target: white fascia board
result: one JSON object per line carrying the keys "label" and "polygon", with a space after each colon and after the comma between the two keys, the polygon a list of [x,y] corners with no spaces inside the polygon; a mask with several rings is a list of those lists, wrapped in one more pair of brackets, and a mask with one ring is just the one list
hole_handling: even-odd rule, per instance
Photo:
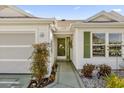
{"label": "white fascia board", "polygon": [[114,11],[110,11],[112,12],[109,12],[109,14],[115,17],[122,22],[124,19],[124,18],[121,14]]}
{"label": "white fascia board", "polygon": [[28,13],[25,11],[13,5],[8,5],[8,7],[20,13],[25,16],[31,17],[35,17],[29,13]]}
{"label": "white fascia board", "polygon": [[20,23],[31,24],[42,24],[40,23],[45,24],[43,23],[48,24],[49,24],[53,23],[55,19],[50,18],[52,19],[47,19],[33,18],[0,18],[0,24],[7,24],[14,23],[12,24],[17,23],[15,24],[19,23],[20,25]]}
{"label": "white fascia board", "polygon": [[105,16],[110,19],[117,21],[120,21],[118,18],[112,15],[105,11],[102,11],[96,14],[97,15],[92,16],[85,21],[88,22],[93,20],[100,16],[104,15]]}
{"label": "white fascia board", "polygon": [[74,24],[70,27],[72,28],[76,28],[89,27],[124,27],[124,22],[114,22],[112,23],[86,23]]}
{"label": "white fascia board", "polygon": [[69,34],[73,34],[73,32],[71,31],[65,32],[67,31],[55,31],[54,34],[59,34],[63,35],[67,34],[71,35]]}
{"label": "white fascia board", "polygon": [[87,19],[86,18],[86,22],[91,21],[97,17],[106,13],[105,11],[102,11],[92,16]]}

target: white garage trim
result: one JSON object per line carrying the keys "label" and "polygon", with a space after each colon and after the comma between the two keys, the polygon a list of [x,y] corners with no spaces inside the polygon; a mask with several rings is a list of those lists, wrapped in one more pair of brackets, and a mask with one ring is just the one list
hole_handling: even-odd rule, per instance
{"label": "white garage trim", "polygon": [[29,59],[0,59],[0,61],[30,61],[31,62],[33,60]]}
{"label": "white garage trim", "polygon": [[14,31],[8,30],[10,31],[0,31],[0,33],[7,34],[13,34],[24,33],[24,34],[35,33],[35,31],[24,31],[26,30],[22,31],[23,30],[19,31]]}
{"label": "white garage trim", "polygon": [[11,47],[11,48],[18,47],[32,47],[32,45],[0,45],[0,48],[6,47],[4,48]]}
{"label": "white garage trim", "polygon": [[28,33],[32,34],[30,33],[35,34],[35,43],[39,42],[38,41],[37,39],[38,35],[38,32],[37,34],[38,29],[32,29],[34,28],[30,29],[0,29],[0,35],[1,33],[6,34],[14,34],[12,33],[17,34],[19,33],[30,34]]}
{"label": "white garage trim", "polygon": [[[0,64],[1,62],[0,69],[0,73],[30,73],[30,70],[29,70],[31,62],[32,62],[32,60],[28,58],[30,57],[33,50],[32,45],[34,43],[36,43],[37,39],[37,32],[36,28],[34,31],[28,31],[30,30],[26,31],[26,30],[21,31],[15,30],[13,32],[11,28],[9,31],[5,31],[4,33],[4,31],[0,32]],[[5,68],[6,66],[7,68],[7,69]],[[15,69],[17,70],[14,70]]]}

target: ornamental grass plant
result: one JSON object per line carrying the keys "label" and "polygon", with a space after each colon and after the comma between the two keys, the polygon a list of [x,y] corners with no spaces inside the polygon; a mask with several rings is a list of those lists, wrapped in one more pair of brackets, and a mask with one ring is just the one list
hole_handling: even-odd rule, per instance
{"label": "ornamental grass plant", "polygon": [[106,87],[109,88],[124,88],[124,78],[121,78],[114,74],[111,74],[111,75],[104,78],[106,82]]}

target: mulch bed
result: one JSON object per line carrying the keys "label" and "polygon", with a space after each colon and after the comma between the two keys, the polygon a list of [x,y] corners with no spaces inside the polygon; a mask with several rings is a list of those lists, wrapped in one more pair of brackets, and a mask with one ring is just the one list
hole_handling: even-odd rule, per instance
{"label": "mulch bed", "polygon": [[28,86],[28,88],[42,88],[54,82],[56,78],[55,79],[57,70],[58,65],[56,64],[54,64],[52,68],[52,70],[51,74],[48,78],[44,78],[39,82],[38,82],[35,80],[31,80]]}

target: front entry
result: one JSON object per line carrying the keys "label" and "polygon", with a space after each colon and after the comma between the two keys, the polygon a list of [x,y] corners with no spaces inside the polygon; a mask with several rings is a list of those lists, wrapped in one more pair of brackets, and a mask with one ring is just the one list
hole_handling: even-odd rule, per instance
{"label": "front entry", "polygon": [[70,60],[70,37],[65,37],[61,38],[57,38],[57,59],[59,59]]}
{"label": "front entry", "polygon": [[57,55],[59,59],[65,59],[66,55],[65,57],[65,38],[58,38],[57,41]]}

